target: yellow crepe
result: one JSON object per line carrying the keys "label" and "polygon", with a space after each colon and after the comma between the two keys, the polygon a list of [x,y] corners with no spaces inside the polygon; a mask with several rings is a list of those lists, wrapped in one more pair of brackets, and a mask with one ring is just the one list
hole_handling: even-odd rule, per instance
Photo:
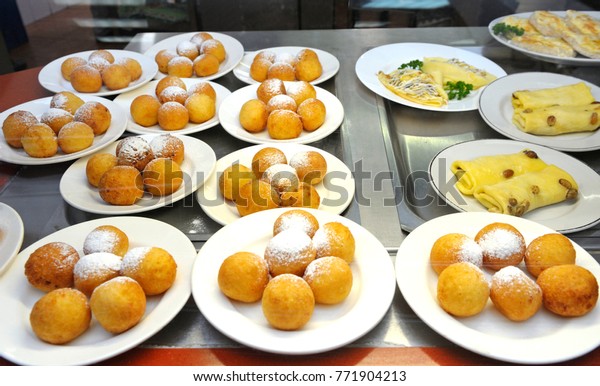
{"label": "yellow crepe", "polygon": [[564,201],[568,199],[575,199],[578,194],[578,185],[569,173],[554,165],[549,165],[541,170],[524,174],[493,185],[478,186],[474,194],[475,198],[491,212],[520,216],[535,209]]}
{"label": "yellow crepe", "polygon": [[432,76],[416,69],[407,68],[405,69],[397,69],[388,74],[379,71],[377,76],[381,83],[388,89],[397,95],[410,101],[416,103],[431,106],[441,107],[447,104],[448,99],[447,95],[442,86],[438,84]]}
{"label": "yellow crepe", "polygon": [[584,82],[552,88],[548,88],[536,90],[521,90],[513,92],[512,97],[512,104],[514,108],[527,109],[533,109],[546,107],[556,105],[570,106],[577,105],[588,105],[594,102],[594,98],[589,87]]}
{"label": "yellow crepe", "polygon": [[479,186],[495,184],[526,173],[543,169],[547,164],[539,158],[534,152],[526,149],[518,153],[486,156],[479,157],[472,160],[457,160],[452,163],[450,167],[457,179],[456,187],[462,193],[468,195],[472,195]]}
{"label": "yellow crepe", "polygon": [[437,57],[424,57],[423,62],[422,71],[433,75],[437,73],[441,74],[442,81],[442,85],[445,85],[448,81],[453,82],[463,81],[465,83],[473,85],[473,89],[477,89],[488,84],[497,77],[484,70],[478,68],[458,59],[454,58],[449,59]]}
{"label": "yellow crepe", "polygon": [[515,109],[513,116],[513,122],[521,131],[536,135],[556,135],[568,133],[594,131],[600,126],[600,103],[576,106],[553,106],[537,109]]}

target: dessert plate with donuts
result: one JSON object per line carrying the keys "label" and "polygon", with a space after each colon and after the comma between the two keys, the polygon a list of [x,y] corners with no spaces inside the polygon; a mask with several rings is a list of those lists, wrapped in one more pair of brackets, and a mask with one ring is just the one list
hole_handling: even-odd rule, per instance
{"label": "dessert plate with donuts", "polygon": [[[6,311],[0,317],[3,328],[0,332],[0,356],[15,363],[23,365],[81,365],[92,364],[115,356],[136,346],[156,333],[172,320],[186,303],[191,293],[191,269],[197,252],[190,240],[180,231],[171,225],[149,218],[125,216],[121,217],[109,217],[84,222],[62,229],[39,240],[20,252],[15,261],[0,282],[2,305]],[[102,227],[117,228],[127,236],[126,253],[150,247],[159,248],[169,253],[176,264],[176,275],[164,293],[145,296],[145,310],[140,320],[124,332],[112,333],[104,327],[115,323],[100,323],[95,314],[80,335],[62,344],[54,344],[55,340],[45,340],[50,335],[37,333],[44,329],[35,328],[30,322],[30,315],[36,303],[44,296],[58,290],[47,292],[32,284],[31,277],[24,274],[24,268],[37,250],[48,250],[48,245],[67,245],[74,249],[79,256],[78,262],[82,262],[84,257],[93,255],[84,253],[90,234]],[[64,310],[76,313],[73,303],[66,303]],[[97,246],[97,240],[111,240],[105,237],[96,237],[89,245]],[[51,319],[47,319],[47,329],[53,329]],[[73,326],[68,323],[61,328],[71,330]],[[78,286],[60,289],[75,291]],[[58,249],[52,256],[59,256]],[[92,267],[92,263],[83,266]]]}
{"label": "dessert plate with donuts", "polygon": [[[281,208],[260,212],[244,217],[222,228],[207,241],[198,253],[192,274],[192,293],[197,306],[210,323],[223,334],[244,345],[267,352],[296,355],[319,353],[339,348],[360,338],[377,325],[388,310],[394,295],[395,283],[392,261],[383,245],[369,231],[347,218],[320,210],[302,209],[304,216],[309,215],[319,225],[312,238],[314,244],[321,246],[319,232],[335,222],[339,230],[344,228],[350,232],[353,247],[350,261],[343,258],[351,268],[352,280],[350,291],[332,303],[322,303],[319,296],[315,294],[315,303],[309,304],[311,313],[307,321],[303,312],[301,323],[285,325],[263,313],[260,294],[252,299],[243,301],[222,291],[223,277],[220,272],[224,262],[230,256],[240,251],[256,255],[261,261],[268,249],[275,251],[288,245],[291,250],[305,241],[311,242],[310,236],[297,229],[285,230],[274,237],[274,225],[280,217],[286,214],[290,209]],[[270,284],[281,278],[292,279],[306,287],[306,283],[302,284],[302,273],[306,270],[302,269],[299,275],[290,273],[276,275],[269,283],[262,294],[262,301],[276,307],[268,293]],[[341,239],[349,241],[348,232],[334,232],[335,236],[345,234]],[[305,268],[312,273],[320,269]],[[326,256],[313,260],[318,262]],[[275,240],[280,237],[283,244]],[[232,265],[233,270],[239,265]]]}
{"label": "dessert plate with donuts", "polygon": [[[399,247],[395,263],[397,283],[402,295],[418,317],[439,334],[462,347],[484,356],[504,361],[523,364],[548,364],[570,360],[596,349],[600,343],[600,308],[596,304],[600,266],[590,254],[572,240],[539,223],[518,217],[489,213],[456,213],[442,216],[424,223],[409,234]],[[433,262],[438,260],[440,249],[435,248],[438,241],[449,236],[461,234],[473,241],[466,243],[451,242],[442,250],[468,251],[459,263],[451,259],[438,276]],[[469,277],[480,279],[487,291],[472,291],[468,297],[463,293],[460,298],[470,300],[455,302],[457,292],[446,284],[454,277],[458,283]],[[490,260],[510,264],[499,269],[486,266],[486,256],[490,254],[499,258]],[[529,302],[519,303],[519,294],[512,289],[536,292]],[[483,259],[476,263],[474,249],[463,247],[471,244],[482,247]],[[513,249],[515,233],[523,240],[522,247]],[[477,276],[460,272],[466,267],[480,271]],[[565,279],[564,272],[571,272],[573,279]],[[545,264],[544,270],[537,272],[538,264]],[[511,259],[517,252],[522,255],[516,260]],[[567,297],[556,294],[569,293]]]}
{"label": "dessert plate with donuts", "polygon": [[[43,67],[38,76],[39,83],[46,89],[53,92],[67,91],[99,96],[106,96],[115,95],[132,90],[145,84],[153,79],[158,71],[158,66],[153,60],[137,52],[125,50],[92,50],[70,54],[54,60]],[[111,65],[120,63],[130,59],[135,60],[135,69],[127,75],[117,69],[113,72],[101,76],[99,71]],[[82,67],[75,72],[74,68],[65,71],[64,62],[78,60],[78,63],[70,65],[73,67],[77,66]],[[111,56],[106,58],[103,54]]]}
{"label": "dessert plate with donuts", "polygon": [[22,220],[19,214],[13,208],[6,204],[0,202],[0,276],[7,270],[11,263],[17,255],[22,245],[24,237],[24,228]]}

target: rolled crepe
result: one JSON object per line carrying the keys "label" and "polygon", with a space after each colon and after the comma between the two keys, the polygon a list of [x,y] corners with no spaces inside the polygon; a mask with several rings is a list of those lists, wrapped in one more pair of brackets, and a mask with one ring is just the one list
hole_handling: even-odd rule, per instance
{"label": "rolled crepe", "polygon": [[[454,82],[462,81],[473,85],[473,89],[477,89],[487,84],[496,79],[496,76],[486,71],[473,66],[465,62],[455,58],[448,59],[437,57],[424,57],[423,62],[422,71],[431,74],[437,79],[441,79],[442,85],[449,81]],[[433,74],[442,74],[436,75]]]}
{"label": "rolled crepe", "polygon": [[596,130],[600,125],[600,103],[576,106],[554,106],[537,109],[515,109],[513,116],[513,122],[521,131],[532,134],[539,135],[556,135],[568,133],[592,131]]}
{"label": "rolled crepe", "polygon": [[570,199],[575,199],[578,194],[578,185],[569,173],[554,165],[549,165],[543,169],[514,177],[496,184],[481,186],[477,188],[474,194],[475,198],[491,212],[520,216],[537,208],[554,204]]}
{"label": "rolled crepe", "polygon": [[584,105],[588,105],[594,102],[594,98],[589,87],[583,81],[575,84],[558,87],[535,90],[523,90],[515,91],[512,95],[512,104],[515,109],[534,109],[558,105],[565,106]]}
{"label": "rolled crepe", "polygon": [[462,194],[472,195],[479,186],[495,184],[504,181],[509,178],[531,172],[540,170],[547,166],[545,162],[538,158],[535,152],[526,149],[518,153],[487,156],[478,157],[472,160],[457,160],[452,163],[450,167],[457,179],[456,186]]}

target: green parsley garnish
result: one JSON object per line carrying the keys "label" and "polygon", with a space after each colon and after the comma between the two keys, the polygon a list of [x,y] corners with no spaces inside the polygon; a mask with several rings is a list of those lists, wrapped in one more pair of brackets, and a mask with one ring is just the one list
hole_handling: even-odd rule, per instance
{"label": "green parsley garnish", "polygon": [[503,23],[497,23],[492,27],[494,35],[501,35],[510,40],[511,39],[516,36],[520,36],[524,34],[524,29],[516,26],[510,25]]}
{"label": "green parsley garnish", "polygon": [[460,100],[467,96],[473,89],[473,84],[468,84],[462,81],[454,82],[449,81],[444,88],[447,92],[449,100],[457,99]]}
{"label": "green parsley garnish", "polygon": [[411,68],[421,70],[423,63],[421,60],[415,59],[417,60],[413,60],[407,63],[402,64],[399,68],[400,69]]}

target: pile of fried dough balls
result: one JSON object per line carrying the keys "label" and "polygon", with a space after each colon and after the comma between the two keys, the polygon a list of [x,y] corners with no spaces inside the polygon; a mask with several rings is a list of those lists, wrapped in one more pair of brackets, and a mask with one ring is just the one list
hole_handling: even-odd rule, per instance
{"label": "pile of fried dough balls", "polygon": [[36,336],[43,341],[52,344],[64,344],[73,340],[88,330],[93,316],[101,327],[112,334],[118,334],[128,330],[138,324],[145,314],[147,297],[163,294],[173,285],[177,274],[177,264],[172,255],[164,249],[156,246],[148,246],[130,247],[130,240],[126,233],[114,225],[106,224],[92,229],[86,236],[82,245],[74,246],[66,242],[56,241],[47,243],[37,248],[29,257],[25,265],[25,275],[30,285],[45,293],[34,305],[30,312],[30,325]]}
{"label": "pile of fried dough balls", "polygon": [[89,54],[87,59],[80,56],[72,56],[64,60],[61,64],[61,73],[63,78],[71,83],[72,87],[78,92],[85,93],[95,93],[100,91],[103,86],[112,91],[126,88],[133,82],[137,80],[142,76],[143,70],[141,65],[136,59],[129,57],[121,57],[116,59],[110,51],[106,50],[95,50]]}
{"label": "pile of fried dough balls", "polygon": [[123,138],[118,143],[114,154],[103,152],[97,153],[90,157],[86,164],[86,175],[88,183],[93,187],[98,189],[101,199],[110,204],[123,206],[132,205],[139,201],[146,191],[155,197],[167,196],[179,190],[183,183],[183,173],[181,167],[184,157],[185,148],[182,139],[169,134],[162,134],[153,137],[148,141],[144,137],[132,136]]}
{"label": "pile of fried dough balls", "polygon": [[5,140],[13,148],[22,148],[29,157],[40,158],[46,158],[54,156],[60,151],[65,154],[74,153],[89,148],[93,144],[95,137],[103,134],[110,128],[112,117],[109,110],[102,102],[92,101],[84,102],[80,97],[73,93],[66,91],[54,94],[50,101],[49,108],[38,119],[31,111],[19,110],[12,113],[3,121],[2,128]]}
{"label": "pile of fried dough balls", "polygon": [[259,82],[273,78],[285,81],[293,81],[297,80],[311,82],[322,76],[323,70],[322,65],[316,51],[306,48],[301,50],[295,55],[285,52],[277,53],[267,50],[259,52],[254,58],[250,66],[249,74],[251,78]]}
{"label": "pile of fried dough balls", "polygon": [[134,122],[145,127],[157,125],[164,130],[171,131],[183,129],[189,122],[197,124],[203,123],[213,118],[216,113],[216,103],[217,97],[216,92],[210,83],[206,82],[195,83],[188,88],[181,78],[174,76],[167,76],[158,81],[155,88],[155,95],[143,94],[136,97],[130,105],[130,113]]}
{"label": "pile of fried dough balls", "polygon": [[184,78],[189,78],[193,76],[204,77],[215,74],[219,71],[220,65],[227,59],[227,53],[225,47],[221,41],[214,38],[209,32],[198,32],[192,36],[189,40],[185,40],[178,43],[175,49],[161,49],[155,56],[155,60],[161,73]]}
{"label": "pile of fried dough balls", "polygon": [[223,294],[232,300],[247,303],[261,302],[263,314],[270,325],[279,330],[298,330],[308,323],[314,312],[315,304],[334,305],[343,302],[351,292],[353,281],[351,265],[354,259],[355,247],[354,236],[347,226],[339,222],[330,222],[320,225],[316,217],[307,211],[300,209],[291,209],[278,216],[273,225],[272,236],[266,245],[263,256],[251,252],[241,251],[228,256],[221,264],[218,274],[218,285]]}
{"label": "pile of fried dough balls", "polygon": [[[435,240],[430,253],[430,263],[434,271],[438,274],[437,297],[440,306],[449,314],[459,317],[467,317],[476,315],[483,311],[489,298],[497,310],[511,321],[526,321],[535,315],[543,306],[552,313],[565,317],[575,317],[585,315],[595,307],[598,297],[598,279],[587,269],[576,264],[576,252],[570,240],[560,233],[548,233],[535,238],[528,245],[518,229],[507,223],[496,222],[486,225],[473,238],[461,233],[448,233]],[[492,272],[491,280],[488,281],[484,269]]]}

